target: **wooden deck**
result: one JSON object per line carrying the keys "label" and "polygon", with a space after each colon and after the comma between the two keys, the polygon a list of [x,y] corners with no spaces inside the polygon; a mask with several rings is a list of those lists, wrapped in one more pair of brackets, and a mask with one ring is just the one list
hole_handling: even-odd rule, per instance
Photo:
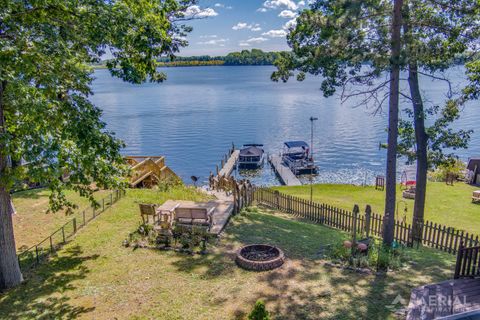
{"label": "wooden deck", "polygon": [[213,218],[213,223],[210,229],[210,234],[217,235],[221,233],[227,224],[233,211],[233,201],[229,201],[229,198],[224,198],[201,203],[197,202],[180,200],[168,200],[157,209],[160,210],[169,210],[169,211],[179,204],[181,206],[192,207],[205,208],[209,209],[213,207],[215,208],[212,218]]}
{"label": "wooden deck", "polygon": [[458,279],[456,280],[451,280],[435,284],[427,285],[417,288],[412,291],[408,310],[407,320],[415,320],[419,319],[424,320],[436,319],[449,316],[480,309],[480,279]]}
{"label": "wooden deck", "polygon": [[273,168],[280,179],[281,183],[288,186],[298,186],[303,184],[301,182],[286,165],[284,165],[282,160],[280,156],[278,155],[271,155],[268,160]]}
{"label": "wooden deck", "polygon": [[234,150],[229,158],[221,170],[220,170],[218,175],[221,176],[227,177],[230,176],[234,169],[235,169],[236,165],[240,152],[239,150]]}

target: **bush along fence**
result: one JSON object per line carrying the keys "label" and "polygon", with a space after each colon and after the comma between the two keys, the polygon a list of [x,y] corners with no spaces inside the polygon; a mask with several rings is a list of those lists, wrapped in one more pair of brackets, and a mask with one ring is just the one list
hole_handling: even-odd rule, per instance
{"label": "bush along fence", "polygon": [[90,208],[76,213],[74,218],[73,218],[42,241],[26,250],[18,254],[18,258],[21,269],[25,271],[36,266],[58,250],[74,235],[82,228],[115,203],[125,195],[125,190],[115,190],[101,200],[100,199],[98,207],[91,206]]}
{"label": "bush along fence", "polygon": [[[355,233],[366,237],[373,236],[382,237],[384,216],[378,214],[372,213],[371,208],[368,204],[364,213],[360,213],[358,209],[351,211],[340,209],[326,204],[314,202],[278,192],[278,191],[266,188],[258,188],[254,194],[254,198],[258,203],[274,209],[282,211],[311,221],[320,224],[345,231]],[[480,244],[478,235],[470,234],[450,227],[427,221],[423,223],[419,223],[415,226],[422,232],[417,232],[418,236],[414,240],[412,225],[402,221],[395,220],[394,239],[400,243],[411,246],[415,243],[420,244],[454,254],[468,247],[478,246]]]}

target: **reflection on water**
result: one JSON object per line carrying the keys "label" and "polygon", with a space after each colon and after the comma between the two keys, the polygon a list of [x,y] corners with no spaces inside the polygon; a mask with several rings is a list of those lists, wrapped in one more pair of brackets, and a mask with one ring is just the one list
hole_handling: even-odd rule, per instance
{"label": "reflection on water", "polygon": [[[315,158],[321,172],[314,178],[316,182],[371,183],[376,175],[384,173],[386,150],[379,149],[379,143],[386,141],[386,114],[373,116],[370,110],[352,107],[356,104],[353,100],[341,105],[339,97],[324,98],[319,89],[320,83],[318,79],[310,78],[303,82],[276,83],[270,82],[271,66],[253,67],[232,67],[222,66],[218,67],[167,68],[168,80],[162,84],[147,83],[140,85],[132,85],[110,77],[107,70],[98,70],[93,85],[93,102],[104,110],[103,120],[108,124],[108,129],[113,131],[128,145],[122,153],[132,155],[165,155],[168,163],[186,182],[190,182],[190,175],[200,176],[200,181],[205,181],[234,141],[238,147],[246,143],[263,143],[265,151],[271,154],[281,152],[283,141],[294,140],[305,140],[310,144],[310,116],[319,117],[315,124],[313,149]],[[236,172],[237,177],[249,177],[257,184],[278,184],[275,176],[267,163],[262,170],[257,172]],[[457,127],[474,130],[480,121],[480,113],[472,106],[466,106]],[[427,98],[433,103],[441,103],[445,96],[445,83],[435,82],[424,87],[427,91]],[[463,159],[480,154],[480,137],[478,133],[473,133],[470,150],[458,152]],[[455,81],[465,78],[461,69],[454,69]],[[405,101],[402,108],[412,107]]]}

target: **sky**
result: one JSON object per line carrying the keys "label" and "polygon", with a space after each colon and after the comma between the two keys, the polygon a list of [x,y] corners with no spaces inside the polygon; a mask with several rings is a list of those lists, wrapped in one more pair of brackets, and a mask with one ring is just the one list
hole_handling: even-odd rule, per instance
{"label": "sky", "polygon": [[193,30],[187,37],[190,46],[181,49],[179,56],[206,55],[224,55],[230,52],[256,48],[266,51],[274,51],[287,50],[286,36],[288,27],[295,23],[295,18],[299,10],[305,7],[305,1],[297,0],[199,0],[198,4],[189,8],[187,14],[196,18],[186,24],[193,26]]}

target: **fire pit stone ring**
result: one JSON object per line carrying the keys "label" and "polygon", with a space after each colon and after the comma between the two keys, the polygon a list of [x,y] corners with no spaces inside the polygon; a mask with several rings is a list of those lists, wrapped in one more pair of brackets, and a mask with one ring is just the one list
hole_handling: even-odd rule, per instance
{"label": "fire pit stone ring", "polygon": [[255,244],[251,245],[247,245],[241,248],[237,251],[236,258],[236,263],[241,267],[248,270],[257,271],[265,271],[274,269],[279,267],[284,264],[285,258],[284,254],[282,250],[274,246],[263,244]]}

